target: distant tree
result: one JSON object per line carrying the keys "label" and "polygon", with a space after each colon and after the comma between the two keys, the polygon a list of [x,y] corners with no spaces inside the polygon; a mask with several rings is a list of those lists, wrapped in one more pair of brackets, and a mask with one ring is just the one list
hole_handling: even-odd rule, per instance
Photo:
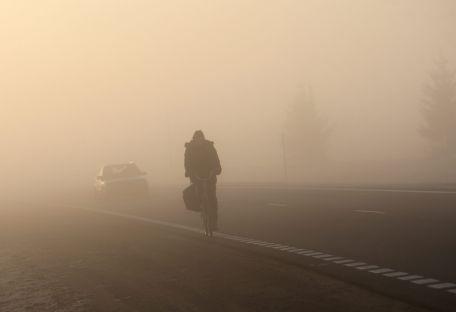
{"label": "distant tree", "polygon": [[311,91],[301,93],[290,107],[285,124],[284,138],[284,142],[287,161],[291,167],[297,169],[300,167],[308,168],[317,165],[326,159],[327,154],[328,140],[330,131],[326,121],[320,116]]}
{"label": "distant tree", "polygon": [[433,155],[437,157],[454,157],[456,154],[456,84],[454,71],[450,70],[447,60],[440,58],[435,63],[435,67],[430,73],[430,81],[425,85],[422,111],[424,119],[424,123],[419,130],[421,135],[428,140],[431,145]]}

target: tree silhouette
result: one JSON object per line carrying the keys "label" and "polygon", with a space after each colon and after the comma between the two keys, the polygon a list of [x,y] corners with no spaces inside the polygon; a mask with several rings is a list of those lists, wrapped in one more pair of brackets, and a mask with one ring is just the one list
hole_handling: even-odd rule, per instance
{"label": "tree silhouette", "polygon": [[285,125],[284,140],[285,150],[287,163],[294,169],[305,168],[316,166],[326,159],[327,154],[328,140],[330,132],[326,122],[319,114],[311,91],[306,92],[302,92],[296,99],[289,109]]}
{"label": "tree silhouette", "polygon": [[435,63],[435,67],[430,73],[430,81],[425,85],[422,111],[424,119],[424,123],[419,130],[420,134],[430,142],[434,157],[450,157],[456,155],[456,90],[455,73],[449,69],[447,60],[440,58]]}

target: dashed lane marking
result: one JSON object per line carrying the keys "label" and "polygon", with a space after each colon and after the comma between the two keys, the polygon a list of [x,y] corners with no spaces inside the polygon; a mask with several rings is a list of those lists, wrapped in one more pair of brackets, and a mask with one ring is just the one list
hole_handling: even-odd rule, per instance
{"label": "dashed lane marking", "polygon": [[290,246],[286,247],[280,250],[285,251],[289,251],[297,249],[294,247],[288,247]]}
{"label": "dashed lane marking", "polygon": [[305,250],[302,249],[293,247],[293,248],[286,251],[294,253],[297,252],[301,252]]}
{"label": "dashed lane marking", "polygon": [[436,289],[444,289],[456,287],[456,284],[452,283],[439,283],[441,284],[437,284],[429,285],[428,287]]}
{"label": "dashed lane marking", "polygon": [[354,262],[354,260],[346,259],[343,260],[333,261],[334,263],[339,264],[343,264],[351,262]]}
{"label": "dashed lane marking", "polygon": [[356,267],[366,265],[366,263],[362,262],[354,262],[356,263],[351,263],[345,264],[345,266],[352,267]]}
{"label": "dashed lane marking", "polygon": [[306,255],[308,253],[315,252],[311,250],[301,249],[299,250],[293,252],[293,251],[290,253],[294,253],[300,255]]}
{"label": "dashed lane marking", "polygon": [[[456,294],[456,283],[442,282],[436,279],[430,278],[425,278],[420,275],[415,275],[404,272],[398,271],[388,268],[383,268],[379,266],[353,260],[338,256],[334,256],[326,253],[314,250],[300,248],[243,237],[235,235],[216,232],[214,236],[225,239],[247,244],[252,244],[264,248],[269,248],[279,250],[279,251],[294,254],[300,256],[307,256],[311,257],[332,263],[336,265],[342,265],[347,268],[362,270],[372,273],[406,282],[409,282],[419,286],[425,286],[437,290],[441,290],[449,293]],[[140,221],[149,223],[188,231],[203,234],[202,230],[191,227],[169,222],[151,219],[149,218],[109,211],[105,210],[89,209],[67,206],[76,209],[81,209],[98,213],[120,217],[132,220]]]}
{"label": "dashed lane marking", "polygon": [[383,274],[384,276],[389,277],[401,277],[406,275],[410,275],[408,273],[404,272],[395,272],[391,273]]}
{"label": "dashed lane marking", "polygon": [[306,256],[312,253],[316,253],[315,252],[314,250],[305,250],[297,253],[300,255],[306,255]]}
{"label": "dashed lane marking", "polygon": [[428,279],[421,279],[412,281],[412,283],[420,285],[431,284],[439,282],[438,280],[430,278],[426,278]]}
{"label": "dashed lane marking", "polygon": [[279,247],[274,248],[282,251],[286,251],[290,248],[292,247],[289,246],[283,246],[283,245]]}
{"label": "dashed lane marking", "polygon": [[358,266],[357,269],[360,270],[369,270],[381,268],[379,266],[375,265],[367,265],[365,266]]}
{"label": "dashed lane marking", "polygon": [[336,257],[333,257],[322,259],[326,261],[331,261],[343,259],[343,257],[334,256]]}
{"label": "dashed lane marking", "polygon": [[319,252],[314,252],[312,253],[306,254],[306,256],[315,256],[322,255],[325,253]]}
{"label": "dashed lane marking", "polygon": [[325,254],[321,255],[314,256],[314,258],[322,259],[326,258],[333,257],[333,255]]}
{"label": "dashed lane marking", "polygon": [[406,276],[397,278],[400,280],[409,281],[423,278],[423,276],[415,275],[410,275]]}
{"label": "dashed lane marking", "polygon": [[382,268],[378,269],[370,270],[369,272],[376,274],[381,274],[391,272],[395,271],[394,270],[387,268]]}

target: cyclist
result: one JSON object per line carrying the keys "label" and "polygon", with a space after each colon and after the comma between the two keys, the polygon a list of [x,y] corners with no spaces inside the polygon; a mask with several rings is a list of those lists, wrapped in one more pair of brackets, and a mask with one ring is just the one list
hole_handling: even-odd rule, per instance
{"label": "cyclist", "polygon": [[200,130],[196,130],[193,135],[193,138],[190,142],[185,144],[185,177],[190,178],[191,183],[196,184],[199,191],[202,191],[201,183],[204,183],[202,179],[208,179],[206,188],[209,204],[208,211],[211,215],[211,228],[216,231],[218,227],[217,216],[218,204],[216,194],[217,175],[221,175],[221,167],[219,158],[213,142],[205,139],[205,134]]}

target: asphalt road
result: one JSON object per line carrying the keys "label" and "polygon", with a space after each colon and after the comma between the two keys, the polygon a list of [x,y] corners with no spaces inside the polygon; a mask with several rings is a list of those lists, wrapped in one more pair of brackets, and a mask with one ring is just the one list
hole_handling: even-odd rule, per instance
{"label": "asphalt road", "polygon": [[[314,250],[320,253],[349,259],[360,266],[391,270],[376,274],[360,273],[356,266],[334,270],[325,266],[319,270],[343,279],[386,294],[429,305],[451,311],[456,305],[455,297],[456,281],[456,194],[451,191],[429,191],[354,189],[285,189],[276,187],[233,186],[219,188],[220,206],[220,231],[262,241],[283,244],[294,247]],[[163,220],[195,227],[200,227],[199,217],[183,208],[180,188],[153,188],[150,201],[143,203],[121,201],[101,204],[75,198],[71,205],[80,205],[143,216],[157,220]],[[399,274],[393,278],[397,283],[383,284],[383,273]],[[436,290],[431,285],[442,285]],[[410,275],[410,280],[402,279]]]}
{"label": "asphalt road", "polygon": [[[70,312],[89,311],[346,311],[423,311],[427,310],[318,273],[299,262],[299,255],[290,255],[253,246],[247,246],[243,240],[229,236],[206,239],[199,233],[169,224],[155,223],[146,218],[135,218],[128,214],[121,214],[108,210],[87,210],[88,204],[81,206],[56,204],[49,201],[43,203],[0,202],[0,311],[66,311]],[[130,213],[138,209],[138,205],[129,205]]]}

